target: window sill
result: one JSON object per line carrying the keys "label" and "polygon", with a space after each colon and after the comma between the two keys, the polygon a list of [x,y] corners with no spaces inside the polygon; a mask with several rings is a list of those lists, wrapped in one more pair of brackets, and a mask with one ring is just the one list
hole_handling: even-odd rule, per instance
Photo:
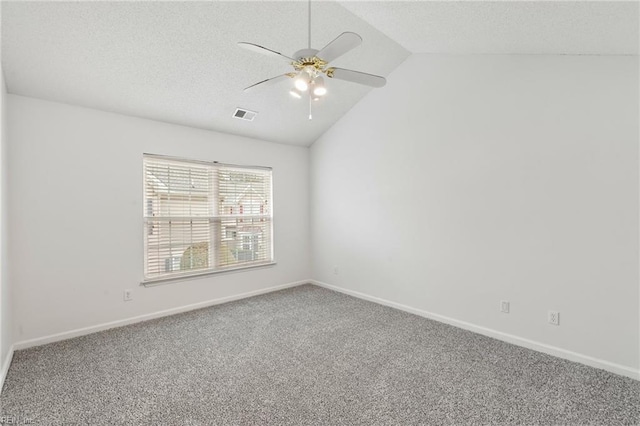
{"label": "window sill", "polygon": [[216,275],[237,272],[246,270],[270,267],[276,265],[275,261],[267,263],[262,263],[231,268],[211,271],[192,273],[188,273],[148,279],[141,281],[142,286],[148,287],[180,281],[196,279],[211,275]]}

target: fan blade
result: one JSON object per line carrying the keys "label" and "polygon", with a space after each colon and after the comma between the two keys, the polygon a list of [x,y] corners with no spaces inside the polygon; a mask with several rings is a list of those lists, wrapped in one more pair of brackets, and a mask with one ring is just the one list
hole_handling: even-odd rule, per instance
{"label": "fan blade", "polygon": [[261,81],[245,88],[243,91],[246,92],[250,91],[254,89],[258,86],[263,87],[269,86],[279,82],[285,79],[286,78],[292,78],[292,74],[285,74],[283,75],[277,76],[272,78]]}
{"label": "fan blade", "polygon": [[286,60],[290,62],[295,62],[296,60],[292,58],[275,51],[259,45],[253,43],[243,42],[238,42],[239,46],[251,51],[258,53],[281,58]]}
{"label": "fan blade", "polygon": [[315,56],[329,63],[349,51],[358,46],[362,43],[362,39],[358,34],[351,32],[344,32],[318,52]]}
{"label": "fan blade", "polygon": [[383,77],[352,70],[337,68],[332,68],[326,69],[326,74],[328,77],[352,82],[379,88],[384,86],[387,80]]}

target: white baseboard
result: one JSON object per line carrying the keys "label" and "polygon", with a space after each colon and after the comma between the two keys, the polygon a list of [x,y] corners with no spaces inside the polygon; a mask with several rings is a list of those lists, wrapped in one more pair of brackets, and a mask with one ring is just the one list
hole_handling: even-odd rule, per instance
{"label": "white baseboard", "polygon": [[580,363],[634,379],[640,380],[640,370],[574,352],[539,342],[502,332],[470,323],[430,312],[351,290],[314,280],[310,280],[312,284],[372,302],[394,308],[480,334],[513,344],[561,358]]}
{"label": "white baseboard", "polygon": [[9,349],[7,356],[4,362],[1,367],[0,374],[0,392],[2,391],[7,374],[12,361],[13,356],[14,352],[14,345],[12,345]]}
{"label": "white baseboard", "polygon": [[284,284],[230,296],[223,297],[206,301],[155,312],[125,319],[110,322],[68,331],[46,336],[22,341],[14,343],[12,349],[19,350],[64,340],[118,327],[185,312],[246,298],[311,283],[311,280],[303,280]]}

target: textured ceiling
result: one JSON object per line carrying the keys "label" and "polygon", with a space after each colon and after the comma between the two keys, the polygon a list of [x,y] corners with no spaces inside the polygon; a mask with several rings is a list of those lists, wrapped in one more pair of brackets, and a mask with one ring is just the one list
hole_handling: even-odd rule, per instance
{"label": "textured ceiling", "polygon": [[[314,120],[308,121],[308,101],[290,98],[288,81],[245,94],[241,89],[256,82],[291,71],[286,62],[238,48],[237,41],[254,42],[288,55],[307,46],[307,1],[163,2],[2,2],[2,64],[9,93],[34,97],[289,144],[310,145],[371,89],[335,79],[327,82],[329,93],[320,103],[314,103]],[[313,1],[312,47],[319,49],[344,31],[357,31],[364,39],[362,45],[335,61],[332,65],[387,76],[411,53],[536,54],[638,54],[638,2],[528,2],[344,1]],[[260,112],[254,122],[231,118],[236,106]]]}
{"label": "textured ceiling", "polygon": [[455,1],[354,1],[340,1],[342,5],[381,31],[413,53],[527,54],[614,54],[639,55],[639,3],[635,1],[599,1],[476,1],[465,2]]}
{"label": "textured ceiling", "polygon": [[[257,82],[292,70],[287,62],[241,49],[235,44],[240,41],[257,43],[288,55],[307,46],[307,2],[243,2],[2,2],[2,62],[8,91],[12,93],[163,121],[247,136],[288,144],[309,145],[314,141],[371,89],[365,86],[334,80],[327,81],[329,93],[321,102],[314,102],[314,120],[308,121],[308,100],[295,100],[288,94],[289,82],[244,94],[242,88]],[[334,61],[332,65],[386,76],[410,54],[406,50],[335,2],[312,3],[312,47],[319,49],[345,31],[354,31],[364,38],[362,45]],[[232,118],[236,106],[259,112],[253,123]]]}

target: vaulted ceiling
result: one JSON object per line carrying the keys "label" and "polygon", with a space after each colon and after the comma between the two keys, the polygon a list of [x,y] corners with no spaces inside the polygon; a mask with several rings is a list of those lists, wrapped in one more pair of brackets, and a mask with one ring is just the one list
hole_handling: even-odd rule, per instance
{"label": "vaulted ceiling", "polygon": [[602,55],[639,55],[639,23],[640,3],[636,1],[420,1],[406,2],[386,1],[340,2],[346,8],[394,40],[413,53],[475,54],[543,54]]}
{"label": "vaulted ceiling", "polygon": [[[307,46],[307,1],[161,2],[2,2],[2,61],[8,92],[184,125],[237,134],[280,143],[310,145],[371,90],[381,90],[337,80],[328,80],[328,96],[313,105],[313,120],[308,120],[308,101],[293,99],[288,93],[289,81],[248,93],[241,91],[245,86],[291,71],[288,63],[238,48],[237,41],[253,42],[289,55]],[[492,54],[638,54],[638,3],[632,2],[356,2],[313,1],[312,6],[311,45],[318,50],[346,30],[362,35],[363,44],[335,61],[332,65],[387,76],[413,52]],[[253,123],[231,117],[237,107],[259,112]]]}

